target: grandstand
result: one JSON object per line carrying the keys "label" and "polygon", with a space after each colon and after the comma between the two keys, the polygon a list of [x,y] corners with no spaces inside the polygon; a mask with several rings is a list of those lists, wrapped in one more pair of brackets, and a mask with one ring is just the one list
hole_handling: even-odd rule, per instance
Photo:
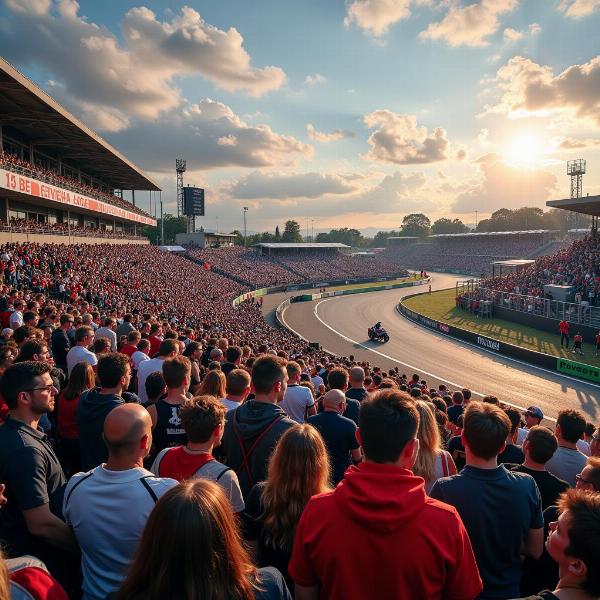
{"label": "grandstand", "polygon": [[[137,235],[138,226],[157,224],[155,219],[135,205],[135,190],[160,192],[160,188],[136,166],[4,60],[0,58],[0,203],[0,243],[21,239],[38,242],[65,241],[84,241],[88,243],[125,242],[148,243]],[[132,203],[123,199],[123,190],[131,190]]]}

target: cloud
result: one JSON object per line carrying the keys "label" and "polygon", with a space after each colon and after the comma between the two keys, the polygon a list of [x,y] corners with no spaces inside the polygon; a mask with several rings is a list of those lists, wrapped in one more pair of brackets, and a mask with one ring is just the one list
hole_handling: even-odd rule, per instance
{"label": "cloud", "polygon": [[468,213],[478,210],[482,212],[492,212],[500,208],[517,208],[523,206],[544,206],[544,202],[549,199],[557,184],[557,179],[555,175],[542,169],[522,169],[508,165],[497,154],[487,154],[476,161],[480,171],[481,178],[468,189],[457,196],[452,205],[452,211],[456,213]]}
{"label": "cloud", "polygon": [[[164,156],[182,156],[187,159],[189,168],[204,169],[233,166],[255,168],[271,166],[291,165],[299,158],[312,157],[313,148],[292,136],[279,134],[266,125],[248,125],[226,105],[207,98],[180,111],[172,111],[152,124],[136,120],[129,129],[111,134],[111,142],[127,155],[134,157],[148,170],[158,171],[172,168],[164,163]],[[161,152],[156,152],[159,143]]]}
{"label": "cloud", "polygon": [[530,24],[528,28],[530,35],[536,35],[540,33],[542,28],[539,24],[534,22]]}
{"label": "cloud", "polygon": [[462,45],[475,46],[485,46],[489,44],[487,38],[496,32],[500,26],[499,16],[513,10],[518,4],[518,0],[482,0],[465,6],[458,4],[452,5],[445,16],[441,21],[429,24],[428,28],[419,35],[423,38],[434,40],[443,40],[453,47]]}
{"label": "cloud", "polygon": [[467,156],[467,152],[466,149],[462,148],[459,148],[456,153],[456,159],[460,161],[464,160]]}
{"label": "cloud", "polygon": [[314,141],[322,143],[326,143],[355,137],[354,132],[348,130],[338,129],[334,129],[329,133],[327,133],[316,130],[314,126],[309,122],[307,125],[307,131],[308,137]]}
{"label": "cloud", "polygon": [[581,119],[590,119],[600,126],[600,56],[596,56],[588,62],[580,65],[572,65],[556,76],[550,66],[542,66],[523,56],[515,56],[498,70],[493,81],[499,96],[497,103],[485,106],[485,113],[496,113],[507,114],[512,117],[531,116],[547,116],[554,113],[567,113]]}
{"label": "cloud", "polygon": [[398,114],[388,110],[381,109],[364,116],[364,124],[371,129],[375,129],[368,139],[370,148],[365,158],[370,160],[400,164],[423,164],[445,160],[449,142],[446,136],[446,131],[442,128],[433,129],[432,135],[428,135],[427,128],[417,126],[416,117],[412,115]]}
{"label": "cloud", "polygon": [[503,35],[505,42],[512,42],[517,41],[523,38],[523,33],[512,28],[506,28],[504,31]]}
{"label": "cloud", "polygon": [[327,194],[346,194],[356,191],[357,188],[338,175],[313,172],[301,173],[269,173],[254,171],[233,182],[226,183],[221,190],[236,199],[262,199],[317,198]]}
{"label": "cloud", "polygon": [[347,4],[347,10],[344,24],[348,27],[354,24],[366,33],[377,37],[385,34],[391,25],[410,16],[410,12],[411,0],[353,0]]}
{"label": "cloud", "polygon": [[565,138],[558,144],[558,149],[563,150],[573,150],[578,149],[591,148],[600,146],[600,139],[585,139]]}
{"label": "cloud", "polygon": [[600,8],[600,0],[562,0],[559,5],[558,10],[568,17],[578,19],[587,16],[591,14]]}
{"label": "cloud", "polygon": [[273,66],[258,68],[252,66],[250,56],[243,46],[243,37],[234,27],[225,31],[205,22],[197,11],[185,6],[168,21],[159,21],[154,13],[146,7],[133,8],[126,13],[121,23],[122,40],[105,28],[92,23],[79,14],[79,4],[73,0],[58,0],[54,2],[39,0],[7,0],[8,16],[4,22],[0,38],[0,53],[17,66],[31,66],[49,73],[64,92],[61,98],[77,109],[84,111],[100,125],[108,123],[109,130],[127,127],[131,118],[156,119],[162,113],[182,104],[181,93],[175,82],[176,77],[200,76],[214,84],[218,88],[233,92],[243,91],[254,97],[280,88],[286,80],[284,70]]}
{"label": "cloud", "polygon": [[321,84],[323,84],[327,82],[327,78],[319,73],[316,73],[311,75],[307,75],[305,78],[305,83],[310,86],[315,86]]}

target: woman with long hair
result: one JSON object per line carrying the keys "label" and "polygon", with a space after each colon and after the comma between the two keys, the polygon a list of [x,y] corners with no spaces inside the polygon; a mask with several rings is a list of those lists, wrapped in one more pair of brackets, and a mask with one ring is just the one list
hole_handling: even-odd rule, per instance
{"label": "woman with long hair", "polygon": [[451,455],[441,447],[441,436],[434,412],[435,408],[431,403],[418,399],[415,404],[420,417],[417,435],[419,442],[419,449],[413,469],[413,473],[424,478],[426,492],[429,493],[435,482],[442,477],[456,474],[457,470]]}
{"label": "woman with long hair", "polygon": [[226,397],[226,379],[224,373],[220,370],[210,370],[205,376],[200,386],[196,395],[209,395],[214,396],[219,400]]}
{"label": "woman with long hair", "polygon": [[58,398],[57,419],[57,429],[59,441],[61,463],[67,478],[80,470],[80,454],[79,433],[76,416],[79,400],[82,393],[95,387],[95,374],[90,364],[86,362],[80,362],[73,367],[67,385]]}
{"label": "woman with long hair", "polygon": [[291,582],[287,570],[287,566],[291,556],[295,532],[303,511],[311,496],[330,491],[330,463],[324,442],[318,431],[312,425],[305,424],[294,426],[287,430],[277,443],[269,463],[267,480],[257,484],[251,489],[246,500],[246,507],[243,514],[244,534],[249,542],[257,542],[257,565],[272,565],[281,571],[290,586]]}
{"label": "woman with long hair", "polygon": [[201,379],[200,370],[200,360],[202,353],[202,347],[200,343],[195,341],[190,341],[182,355],[190,359],[192,371],[191,372],[191,379],[190,386],[188,391],[193,395],[197,395],[197,390],[200,384]]}
{"label": "woman with long hair", "polygon": [[289,592],[280,573],[274,568],[256,569],[241,541],[231,507],[221,487],[212,481],[199,478],[189,480],[171,489],[160,498],[148,520],[127,577],[116,596],[117,600],[274,600],[290,600]]}

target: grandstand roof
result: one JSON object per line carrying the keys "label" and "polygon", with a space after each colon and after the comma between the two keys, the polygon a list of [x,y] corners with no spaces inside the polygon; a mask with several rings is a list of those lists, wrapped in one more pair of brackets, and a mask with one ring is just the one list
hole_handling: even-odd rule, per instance
{"label": "grandstand roof", "polygon": [[500,265],[509,267],[513,267],[526,266],[535,263],[535,260],[529,259],[508,259],[510,260],[493,261],[492,265]]}
{"label": "grandstand roof", "polygon": [[257,247],[287,249],[304,249],[308,248],[317,249],[340,248],[351,248],[347,245],[342,243],[258,243],[253,245],[253,246]]}
{"label": "grandstand roof", "polygon": [[456,233],[454,234],[437,234],[428,236],[431,238],[457,238],[480,237],[488,237],[506,235],[536,234],[553,233],[558,233],[558,230],[525,230],[521,231],[507,231],[485,232]]}
{"label": "grandstand roof", "polygon": [[118,189],[150,190],[159,191],[161,188],[124,156],[8,63],[0,57],[0,116],[3,124],[11,127],[20,132],[38,148],[65,159],[70,159],[76,162],[83,171]]}
{"label": "grandstand roof", "polygon": [[590,196],[579,198],[573,198],[558,200],[547,201],[546,205],[551,208],[557,208],[588,215],[595,216],[600,216],[600,195]]}

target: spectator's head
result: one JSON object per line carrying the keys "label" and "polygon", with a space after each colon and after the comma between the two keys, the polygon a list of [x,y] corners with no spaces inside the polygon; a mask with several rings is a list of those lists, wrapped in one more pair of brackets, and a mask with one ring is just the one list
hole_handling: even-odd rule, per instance
{"label": "spectator's head", "polygon": [[66,331],[70,330],[73,325],[74,321],[74,320],[73,316],[67,313],[63,313],[60,317],[60,328]]}
{"label": "spectator's head", "polygon": [[479,459],[486,460],[491,460],[503,451],[511,428],[511,423],[505,412],[494,404],[482,402],[471,402],[464,413],[462,437],[463,444],[467,453],[467,462],[470,454]]}
{"label": "spectator's head", "polygon": [[227,362],[237,365],[239,365],[241,360],[242,355],[242,351],[240,347],[236,346],[228,346],[225,352],[225,357]]}
{"label": "spectator's head", "polygon": [[130,381],[131,370],[129,357],[123,354],[117,353],[111,353],[103,356],[99,359],[97,367],[97,372],[100,383],[103,389],[114,389],[117,395],[128,388]]}
{"label": "spectator's head", "polygon": [[35,327],[38,325],[39,317],[37,313],[33,311],[26,311],[23,315],[23,321],[24,325],[29,325],[27,326]]}
{"label": "spectator's head", "polygon": [[571,444],[576,444],[578,440],[582,437],[585,430],[586,422],[581,412],[573,409],[567,409],[559,412],[557,420],[556,435],[559,441],[565,442]]}
{"label": "spectator's head", "polygon": [[166,339],[160,342],[158,353],[160,357],[165,358],[172,358],[176,356],[179,352],[179,345],[177,340],[171,339]]}
{"label": "spectator's head", "polygon": [[28,325],[23,325],[14,330],[13,337],[14,342],[19,346],[21,346],[29,340],[35,338],[37,329]]}
{"label": "spectator's head", "polygon": [[264,355],[257,359],[253,364],[251,380],[257,399],[267,400],[271,402],[281,402],[286,391],[288,379],[285,362],[283,359],[269,355]]}
{"label": "spectator's head", "polygon": [[150,451],[152,440],[152,422],[148,411],[140,405],[135,403],[127,403],[116,407],[109,412],[104,422],[103,437],[109,453],[108,464],[112,462],[126,468],[133,468],[141,463]]}
{"label": "spectator's head", "polygon": [[322,399],[322,404],[324,409],[330,411],[335,411],[343,415],[346,407],[346,397],[343,391],[338,389],[332,389],[325,393]]}
{"label": "spectator's head", "polygon": [[0,393],[10,410],[16,414],[31,417],[39,420],[44,413],[51,412],[54,408],[54,398],[58,391],[54,386],[50,373],[51,369],[50,365],[44,362],[26,361],[11,365],[5,370],[0,379]]}
{"label": "spectator's head", "polygon": [[186,598],[191,596],[199,598],[253,598],[256,590],[252,583],[256,576],[256,570],[241,540],[239,530],[228,499],[220,485],[206,479],[198,478],[186,481],[168,491],[159,499],[147,522],[127,577],[117,596],[117,600],[128,600],[132,598]]}
{"label": "spectator's head", "polygon": [[29,340],[21,346],[18,356],[14,362],[16,363],[26,361],[33,361],[48,362],[50,357],[48,345],[46,341]]}
{"label": "spectator's head", "polygon": [[251,383],[251,378],[249,373],[242,369],[232,369],[227,376],[226,381],[226,393],[228,398],[241,402],[246,398],[250,391]]}
{"label": "spectator's head", "polygon": [[543,465],[551,459],[558,447],[558,443],[552,431],[543,426],[535,425],[528,431],[527,436],[523,443],[523,451],[527,459],[539,465]]}
{"label": "spectator's head", "polygon": [[463,398],[463,405],[467,405],[471,400],[472,394],[471,390],[467,388],[463,388],[462,390]]}
{"label": "spectator's head", "polygon": [[301,368],[299,364],[294,361],[288,361],[286,365],[286,369],[288,376],[288,384],[297,384],[300,379],[301,372]]}
{"label": "spectator's head", "polygon": [[581,473],[576,476],[576,485],[577,489],[581,489],[592,492],[600,492],[600,458],[596,457],[588,457],[587,462]]}
{"label": "spectator's head", "polygon": [[218,348],[214,348],[210,351],[209,356],[209,360],[213,362],[222,362],[224,358],[224,355],[222,350]]}
{"label": "spectator's head", "polygon": [[215,369],[213,370],[209,370],[202,381],[198,393],[200,395],[207,395],[214,396],[219,399],[226,397],[226,379],[224,373],[220,370]]}
{"label": "spectator's head", "polygon": [[600,543],[600,494],[576,489],[569,489],[561,495],[558,503],[560,514],[558,521],[550,523],[550,531],[546,544],[547,553],[558,563],[560,580],[565,588],[582,589],[591,598],[600,597]]}
{"label": "spectator's head", "polygon": [[94,336],[94,331],[91,327],[87,326],[81,326],[76,329],[75,336],[76,344],[81,346],[88,347],[92,344]]}
{"label": "spectator's head", "polygon": [[134,330],[129,332],[127,336],[127,341],[130,345],[137,346],[141,339],[141,334],[138,330]]}
{"label": "spectator's head", "polygon": [[597,428],[591,438],[590,443],[590,452],[592,456],[600,456],[600,428]]}
{"label": "spectator's head", "polygon": [[185,391],[189,388],[191,380],[191,362],[187,357],[181,356],[175,356],[175,357],[165,360],[162,369],[165,382],[169,390],[182,389]]}
{"label": "spectator's head", "polygon": [[365,373],[363,368],[359,366],[354,366],[349,371],[349,381],[350,387],[355,388],[360,388],[364,387],[365,381]]}
{"label": "spectator's head", "polygon": [[225,414],[227,410],[225,406],[213,396],[205,395],[201,395],[185,401],[180,408],[179,414],[182,426],[187,435],[189,442],[194,443],[203,444],[209,442],[214,446],[220,445],[223,434]]}
{"label": "spectator's head", "polygon": [[95,375],[92,366],[86,362],[78,362],[73,368],[69,377],[67,385],[63,391],[63,397],[68,400],[73,400],[79,396],[84,391],[94,388],[95,384]]}
{"label": "spectator's head", "polygon": [[414,474],[422,477],[427,481],[431,481],[435,479],[434,471],[435,463],[439,454],[441,446],[441,438],[435,415],[435,408],[429,403],[422,400],[416,400],[415,406],[419,414],[419,426],[417,432],[417,437],[419,441],[419,450],[412,470]]}
{"label": "spectator's head", "polygon": [[455,405],[462,405],[464,400],[464,397],[461,391],[454,391],[452,395],[452,403]]}
{"label": "spectator's head", "polygon": [[496,396],[491,395],[487,395],[483,397],[482,402],[488,404],[490,404],[498,406],[500,405],[500,401],[499,400]]}
{"label": "spectator's head", "polygon": [[516,437],[516,433],[520,425],[521,421],[521,414],[518,410],[511,407],[506,407],[504,411],[508,417],[511,423],[510,434],[508,435]]}
{"label": "spectator's head", "polygon": [[149,340],[147,339],[141,339],[137,344],[137,350],[144,353],[145,354],[149,355],[151,344]]}
{"label": "spectator's head", "polygon": [[156,371],[148,375],[145,381],[145,388],[146,394],[150,403],[154,403],[167,393],[167,387],[162,371]]}
{"label": "spectator's head", "polygon": [[419,443],[417,437],[419,414],[410,396],[398,390],[388,389],[375,392],[363,401],[360,409],[359,424],[359,438],[367,460],[379,463],[391,463],[408,469],[412,468],[418,451]]}
{"label": "spectator's head", "polygon": [[530,406],[523,414],[525,421],[526,427],[529,429],[536,425],[540,424],[544,417],[543,412],[540,407],[536,406]]}
{"label": "spectator's head", "polygon": [[106,337],[99,337],[94,340],[92,350],[96,356],[104,355],[111,352],[111,344],[110,340]]}
{"label": "spectator's head", "polygon": [[345,392],[348,387],[348,383],[349,379],[348,372],[345,368],[337,367],[329,371],[327,379],[327,384],[330,389],[336,389]]}

